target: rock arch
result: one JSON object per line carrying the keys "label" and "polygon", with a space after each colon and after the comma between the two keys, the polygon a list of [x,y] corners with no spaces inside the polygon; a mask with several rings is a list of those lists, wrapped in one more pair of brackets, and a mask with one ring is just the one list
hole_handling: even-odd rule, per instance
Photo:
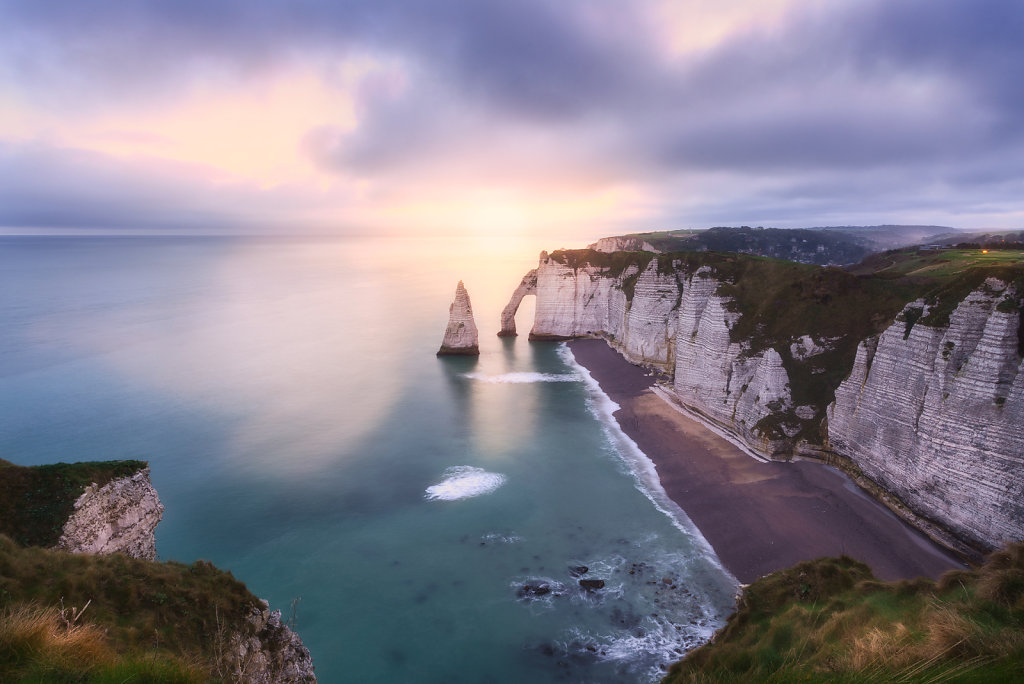
{"label": "rock arch", "polygon": [[501,326],[498,337],[510,337],[517,336],[515,316],[525,295],[536,295],[537,289],[537,269],[533,269],[526,274],[514,292],[509,302],[503,310],[501,316]]}

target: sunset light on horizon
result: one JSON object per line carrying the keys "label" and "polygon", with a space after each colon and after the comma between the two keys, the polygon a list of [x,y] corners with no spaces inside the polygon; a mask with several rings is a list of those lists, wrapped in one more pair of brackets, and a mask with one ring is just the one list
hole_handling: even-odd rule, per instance
{"label": "sunset light on horizon", "polygon": [[963,228],[1020,228],[1024,223],[1021,82],[1023,12],[1012,2],[751,1],[507,2],[240,2],[2,2],[0,9],[0,233],[523,234],[591,238],[623,232],[746,224],[785,227],[890,223],[939,224]]}

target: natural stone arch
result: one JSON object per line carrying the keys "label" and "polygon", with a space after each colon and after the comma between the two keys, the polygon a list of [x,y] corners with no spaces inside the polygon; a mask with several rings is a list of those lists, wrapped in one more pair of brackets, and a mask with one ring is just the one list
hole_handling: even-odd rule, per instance
{"label": "natural stone arch", "polygon": [[514,292],[509,302],[503,310],[501,316],[501,326],[498,337],[508,337],[517,336],[515,316],[522,301],[526,295],[536,295],[537,289],[537,269],[533,269],[526,274]]}

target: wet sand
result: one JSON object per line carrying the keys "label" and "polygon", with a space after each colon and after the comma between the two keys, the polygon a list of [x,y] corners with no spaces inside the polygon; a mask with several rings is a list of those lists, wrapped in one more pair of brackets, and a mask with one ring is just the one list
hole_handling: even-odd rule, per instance
{"label": "wet sand", "polygon": [[799,562],[823,556],[847,555],[869,564],[877,578],[889,580],[922,576],[935,577],[950,569],[967,566],[895,516],[835,468],[806,460],[789,463],[760,462],[680,411],[652,391],[653,380],[644,370],[628,363],[602,340],[573,340],[569,345],[579,363],[588,369],[606,394],[621,407],[614,415],[624,431],[654,463],[666,493],[683,509],[706,538],[728,570],[744,583]]}

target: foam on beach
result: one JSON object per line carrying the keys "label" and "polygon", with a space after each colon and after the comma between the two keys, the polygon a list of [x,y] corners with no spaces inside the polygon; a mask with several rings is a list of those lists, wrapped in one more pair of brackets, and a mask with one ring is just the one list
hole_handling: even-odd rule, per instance
{"label": "foam on beach", "polygon": [[462,377],[487,383],[502,384],[520,384],[550,382],[581,382],[581,377],[576,374],[559,374],[532,372],[512,372],[498,375],[488,375],[481,373],[465,373]]}
{"label": "foam on beach", "polygon": [[491,493],[504,484],[506,478],[504,474],[490,472],[471,466],[457,466],[446,469],[444,473],[445,479],[437,484],[427,487],[425,496],[426,500],[436,500],[449,501],[475,497]]}
{"label": "foam on beach", "polygon": [[578,363],[567,343],[561,343],[557,353],[582,379],[588,391],[587,407],[598,420],[615,452],[622,460],[633,476],[636,487],[649,499],[656,509],[668,517],[676,528],[693,541],[696,548],[738,586],[739,582],[728,572],[707,540],[679,505],[670,498],[663,488],[654,463],[621,428],[613,413],[620,408],[600,387],[587,368]]}

